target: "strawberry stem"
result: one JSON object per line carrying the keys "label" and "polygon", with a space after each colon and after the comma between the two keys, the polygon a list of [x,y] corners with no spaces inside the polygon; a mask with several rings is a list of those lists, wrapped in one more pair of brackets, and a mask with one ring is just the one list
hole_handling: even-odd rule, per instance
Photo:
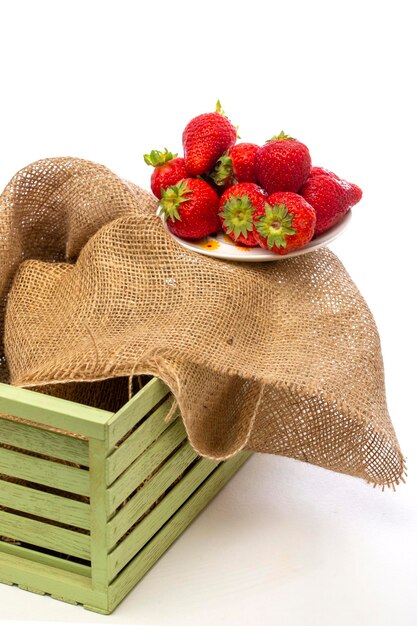
{"label": "strawberry stem", "polygon": [[[230,121],[230,120],[226,115],[226,114],[221,105],[220,100],[217,100],[216,105],[215,111],[218,113],[219,113],[225,117]],[[239,139],[241,138],[238,133],[238,126],[234,126],[235,130],[236,128],[237,138]]]}
{"label": "strawberry stem", "polygon": [[159,204],[164,212],[166,219],[170,219],[173,221],[177,220],[182,221],[178,211],[180,204],[191,199],[191,196],[185,198],[185,194],[190,194],[191,192],[185,181],[181,181],[176,185],[170,186],[166,189],[161,189],[162,196]]}
{"label": "strawberry stem", "polygon": [[144,157],[145,163],[154,167],[160,166],[166,163],[179,155],[171,153],[166,147],[163,152],[156,150],[152,150],[149,154],[145,154]]}
{"label": "strawberry stem", "polygon": [[268,203],[265,206],[265,214],[258,219],[255,223],[255,228],[261,236],[267,240],[268,249],[272,249],[274,246],[286,248],[287,244],[287,236],[296,234],[297,230],[291,227],[294,215],[293,213],[288,213],[288,209],[285,204],[275,204],[271,207]]}
{"label": "strawberry stem", "polygon": [[224,185],[230,181],[231,183],[233,176],[233,164],[232,160],[229,155],[226,153],[219,158],[213,171],[210,175],[210,177],[216,184],[220,186]]}
{"label": "strawberry stem", "polygon": [[237,239],[242,234],[246,239],[248,232],[253,230],[253,217],[254,207],[247,194],[240,196],[231,196],[230,199],[225,202],[219,215],[224,221],[223,226],[229,236],[232,232],[235,239]]}
{"label": "strawberry stem", "polygon": [[220,115],[225,115],[225,111],[223,110],[219,99],[218,101],[217,99],[215,111],[218,113],[222,114]]}
{"label": "strawberry stem", "polygon": [[270,139],[265,142],[268,143],[275,141],[292,139],[294,138],[288,135],[283,131],[282,131],[278,134],[280,135],[275,135]]}

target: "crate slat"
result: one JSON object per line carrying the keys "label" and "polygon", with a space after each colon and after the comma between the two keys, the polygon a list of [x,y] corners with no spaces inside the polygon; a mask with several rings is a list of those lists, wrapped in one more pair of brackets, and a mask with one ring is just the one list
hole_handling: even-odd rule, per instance
{"label": "crate slat", "polygon": [[171,457],[153,477],[149,479],[118,513],[112,519],[108,524],[108,546],[112,547],[148,509],[157,500],[197,457],[195,452],[189,445],[185,445]]}
{"label": "crate slat", "polygon": [[85,405],[22,388],[0,383],[0,413],[12,415],[37,422],[46,426],[50,426],[94,438],[105,439],[105,425],[114,414],[110,412]]}
{"label": "crate slat", "polygon": [[27,560],[58,568],[65,571],[75,573],[87,577],[91,577],[91,566],[86,565],[48,554],[40,552],[35,549],[32,549],[11,543],[0,542],[1,552],[15,556],[21,559],[23,558]]}
{"label": "crate slat", "polygon": [[208,459],[201,459],[143,520],[109,555],[108,564],[109,579],[113,580],[117,574],[156,533],[179,508],[185,501],[198,487],[218,466],[220,462],[216,462]]}
{"label": "crate slat", "polygon": [[106,482],[109,486],[137,457],[167,429],[171,422],[166,422],[163,418],[168,412],[172,404],[172,398],[169,398],[157,409],[116,449],[107,460]]}
{"label": "crate slat", "polygon": [[90,506],[86,503],[52,494],[25,486],[0,480],[1,505],[5,507],[13,509],[41,517],[45,517],[46,511],[48,519],[85,529],[90,529]]}
{"label": "crate slat", "polygon": [[81,465],[88,466],[88,442],[78,439],[55,433],[14,421],[0,418],[0,443],[31,451],[51,457],[70,461]]}
{"label": "crate slat", "polygon": [[82,575],[61,570],[42,563],[37,563],[5,553],[0,553],[0,581],[21,586],[37,593],[47,593],[56,598],[85,604],[108,613],[107,593],[103,592],[93,592],[90,579]]}
{"label": "crate slat", "polygon": [[126,595],[164,553],[190,523],[207,504],[230,479],[241,465],[252,455],[247,452],[241,452],[219,466],[209,477],[200,488],[196,491],[167,523],[111,584],[109,588],[109,609],[112,611]]}
{"label": "crate slat", "polygon": [[106,494],[106,487],[104,477],[104,470],[107,451],[107,441],[90,440],[90,473],[91,495],[90,501],[91,507],[91,533],[94,540],[91,545],[92,586],[94,590],[99,590],[107,587],[107,544],[106,529],[107,517],[105,508]]}
{"label": "crate slat", "polygon": [[142,418],[165,396],[169,393],[168,387],[160,379],[154,378],[145,385],[136,395],[108,420],[109,433],[109,446],[111,448]]}
{"label": "crate slat", "polygon": [[85,608],[104,614],[109,614],[251,454],[242,453],[222,463],[199,457],[187,440],[187,434],[178,410],[168,423],[164,418],[172,407],[173,397],[167,385],[153,377],[117,414],[32,391],[0,384],[0,538],[0,581],[68,602],[83,604]]}
{"label": "crate slat", "polygon": [[32,482],[37,483],[73,493],[89,496],[89,478],[88,471],[27,455],[7,449],[0,448],[0,473]]}
{"label": "crate slat", "polygon": [[90,536],[42,522],[23,517],[4,511],[0,511],[0,526],[4,535],[8,537],[62,553],[88,560],[90,557]]}
{"label": "crate slat", "polygon": [[182,420],[176,420],[162,434],[107,490],[106,497],[106,510],[109,517],[119,505],[150,475],[152,471],[162,463],[181,443],[186,437],[186,435]]}

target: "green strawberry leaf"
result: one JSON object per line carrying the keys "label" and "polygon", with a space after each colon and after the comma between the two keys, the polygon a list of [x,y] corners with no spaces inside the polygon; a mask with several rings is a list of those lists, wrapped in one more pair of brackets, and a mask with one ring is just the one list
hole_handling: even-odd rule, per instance
{"label": "green strawberry leaf", "polygon": [[229,236],[232,232],[235,239],[242,235],[246,238],[248,234],[248,231],[253,231],[253,213],[255,208],[249,198],[247,194],[240,196],[232,196],[223,204],[219,213],[219,215],[224,221],[223,226]]}
{"label": "green strawberry leaf", "polygon": [[[192,193],[185,181],[181,181],[175,185],[170,186],[166,189],[162,189],[161,192],[162,197],[159,204],[164,212],[166,219],[170,219],[173,221],[177,220],[181,221],[179,210],[181,204],[190,200],[192,196]],[[185,194],[191,194],[186,197]]]}
{"label": "green strawberry leaf", "polygon": [[220,101],[221,100],[217,100],[216,104],[215,111],[225,116],[225,112],[222,108]]}
{"label": "green strawberry leaf", "polygon": [[154,167],[160,166],[166,163],[179,155],[171,153],[166,147],[163,152],[157,150],[153,150],[148,154],[144,154],[144,159],[145,163]]}
{"label": "green strawberry leaf", "polygon": [[268,204],[265,205],[265,214],[257,219],[255,223],[255,228],[262,238],[266,239],[268,248],[271,249],[275,246],[285,248],[287,245],[287,237],[291,235],[296,234],[297,230],[292,227],[292,223],[294,214],[288,212],[286,205],[282,203],[271,206]]}
{"label": "green strawberry leaf", "polygon": [[216,184],[220,186],[224,185],[232,179],[233,175],[233,164],[232,160],[229,155],[226,153],[219,158],[213,171],[210,175],[210,177]]}
{"label": "green strawberry leaf", "polygon": [[279,135],[275,135],[270,139],[266,141],[266,143],[270,143],[274,141],[293,139],[295,139],[294,138],[288,135],[283,131],[281,131]]}

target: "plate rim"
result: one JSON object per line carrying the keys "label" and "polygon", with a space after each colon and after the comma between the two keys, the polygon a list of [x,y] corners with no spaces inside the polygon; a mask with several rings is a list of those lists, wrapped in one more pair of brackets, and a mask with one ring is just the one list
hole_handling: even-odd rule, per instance
{"label": "plate rim", "polygon": [[[200,247],[191,240],[183,239],[173,234],[167,226],[165,216],[159,205],[156,214],[160,218],[164,228],[172,238],[186,249],[193,252],[216,259],[236,262],[268,262],[281,261],[303,255],[326,246],[337,238],[346,228],[350,222],[352,217],[352,213],[351,208],[338,223],[320,235],[315,239],[310,240],[306,245],[285,255],[280,255],[260,247],[249,249],[260,251],[253,254],[248,253],[248,251],[242,251],[240,255],[228,255],[226,251],[222,248],[220,250],[216,249],[211,250],[206,248]],[[212,238],[216,240],[216,234],[208,236],[200,239]],[[232,249],[236,251],[240,248],[235,245]]]}

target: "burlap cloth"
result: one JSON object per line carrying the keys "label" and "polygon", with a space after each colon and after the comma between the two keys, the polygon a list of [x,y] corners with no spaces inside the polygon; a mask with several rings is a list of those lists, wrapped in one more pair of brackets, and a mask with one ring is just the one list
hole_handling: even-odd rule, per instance
{"label": "burlap cloth", "polygon": [[243,449],[288,456],[368,480],[374,484],[394,486],[404,476],[404,461],[386,407],[383,367],[378,332],[368,307],[337,257],[326,248],[297,258],[262,264],[224,262],[187,251],[170,237],[155,214],[156,206],[153,196],[116,176],[103,166],[77,159],[60,158],[38,161],[19,172],[6,187],[0,201],[0,336],[5,338],[0,348],[1,381],[49,392],[53,389],[85,389],[86,382],[110,379],[109,386],[140,373],[156,375],[167,383],[178,402],[192,447],[203,456],[224,459]]}

